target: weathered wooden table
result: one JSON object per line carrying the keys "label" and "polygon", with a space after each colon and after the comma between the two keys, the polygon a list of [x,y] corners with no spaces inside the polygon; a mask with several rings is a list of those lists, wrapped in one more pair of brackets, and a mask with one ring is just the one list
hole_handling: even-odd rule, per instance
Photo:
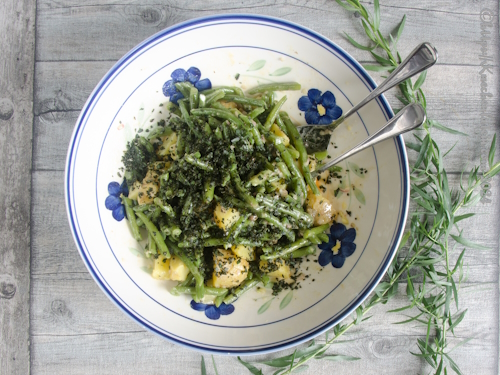
{"label": "weathered wooden table", "polygon": [[[346,12],[332,0],[283,0],[213,1],[145,0],[141,2],[126,0],[1,0],[0,5],[0,239],[0,374],[187,374],[200,373],[201,354],[164,341],[136,324],[111,303],[92,279],[79,256],[67,223],[63,190],[63,178],[67,145],[79,112],[94,86],[119,58],[143,39],[166,27],[191,18],[213,14],[241,12],[271,15],[299,23],[328,37],[361,61],[369,61],[369,55],[353,48],[342,36],[344,31],[362,40],[362,30],[356,15]],[[407,14],[406,28],[400,43],[403,56],[421,41],[430,41],[438,48],[440,60],[429,72],[425,85],[429,116],[452,128],[468,133],[467,138],[436,131],[434,135],[443,151],[458,143],[445,160],[452,184],[457,184],[462,170],[478,163],[484,166],[491,138],[499,130],[499,54],[498,5],[497,0],[418,0],[414,1],[386,0],[382,2],[382,29],[388,33]],[[465,374],[498,374],[499,334],[499,264],[500,188],[498,177],[476,209],[480,214],[465,226],[465,237],[491,248],[486,251],[467,250],[465,261],[468,266],[468,280],[463,286],[461,304],[469,312],[455,332],[458,339],[473,338],[470,342],[456,350],[454,357]],[[426,335],[419,325],[392,325],[402,317],[385,311],[404,305],[405,298],[403,293],[387,305],[375,308],[373,319],[347,332],[344,342],[335,346],[333,352],[362,357],[361,361],[341,363],[314,362],[308,372],[316,374],[417,374],[430,372],[424,361],[408,353],[417,351],[415,340]],[[233,357],[216,357],[219,374],[237,374],[247,372]],[[389,101],[398,104],[390,94]],[[404,280],[399,288],[404,292]]]}

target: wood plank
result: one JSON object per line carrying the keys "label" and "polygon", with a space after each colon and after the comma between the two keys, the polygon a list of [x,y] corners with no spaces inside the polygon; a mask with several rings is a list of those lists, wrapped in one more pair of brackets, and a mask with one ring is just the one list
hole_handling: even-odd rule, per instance
{"label": "wood plank", "polygon": [[28,374],[30,370],[29,327],[30,255],[30,195],[33,107],[32,109],[34,58],[34,41],[36,0],[5,0],[0,3],[0,84],[0,192],[0,210],[1,214],[0,243],[0,374]]}
{"label": "wood plank", "polygon": [[[299,0],[289,1],[280,1],[272,4],[255,1],[232,5],[222,1],[208,2],[198,0],[187,3],[178,0],[165,3],[150,2],[139,5],[110,2],[97,2],[93,4],[82,5],[73,0],[63,1],[43,1],[38,12],[37,32],[39,45],[36,58],[39,61],[70,60],[116,60],[141,41],[158,31],[175,24],[192,18],[222,13],[238,13],[245,12],[279,17],[301,24],[318,32],[335,41],[350,53],[354,53],[355,49],[343,38],[343,31],[362,41],[362,27],[351,19],[354,15],[345,11],[333,1],[321,1],[310,4]],[[431,13],[426,6],[438,7],[430,1],[421,1],[418,6],[401,7],[400,2],[393,1],[389,6],[383,6],[382,32],[392,31],[399,23],[405,12],[407,16],[406,29],[400,44],[403,56],[424,39],[435,43],[439,50],[441,63],[454,64],[479,65],[477,41],[480,37],[481,30],[479,13],[483,6],[470,2],[455,3],[450,11],[445,7]],[[496,23],[491,33],[493,46],[498,44],[498,31]],[[460,46],[460,53],[456,53],[457,46]],[[453,37],[449,36],[453,29]]]}
{"label": "wood plank", "polygon": [[[100,290],[87,271],[72,240],[63,203],[63,172],[68,143],[78,114],[95,85],[116,60],[138,43],[163,28],[194,17],[231,12],[249,12],[280,17],[296,22],[323,34],[336,42],[360,61],[370,61],[370,54],[354,49],[343,37],[343,30],[363,42],[362,30],[354,15],[343,10],[333,0],[278,0],[272,1],[252,0],[242,3],[223,0],[206,1],[144,0],[139,5],[133,0],[89,0],[83,4],[77,0],[38,0],[36,74],[34,102],[35,121],[33,133],[32,226],[31,334],[32,352],[31,371],[35,374],[166,373],[191,374],[200,372],[200,354],[165,341],[139,326],[116,307]],[[424,89],[427,96],[429,116],[455,129],[468,133],[469,137],[454,136],[435,130],[434,136],[443,151],[460,141],[445,160],[451,186],[457,186],[459,171],[482,160],[483,167],[492,135],[500,130],[498,47],[498,20],[494,22],[487,52],[494,56],[493,73],[487,75],[488,91],[494,96],[487,99],[487,108],[482,110],[480,64],[481,10],[489,7],[498,15],[497,1],[420,0],[410,3],[393,0],[382,0],[382,29],[385,34],[397,25],[403,14],[407,13],[407,24],[400,45],[403,56],[418,42],[429,40],[435,44],[440,54],[439,65],[430,70]],[[470,337],[475,338],[452,354],[465,374],[498,375],[499,259],[498,224],[500,220],[500,176],[493,180],[490,192],[475,209],[479,216],[461,223],[466,238],[490,247],[488,251],[467,250],[465,260],[469,267],[469,280],[462,286],[460,307],[469,311],[457,329],[453,344]],[[415,340],[424,336],[425,329],[417,325],[392,325],[403,315],[385,313],[406,303],[403,281],[399,287],[400,294],[386,305],[375,308],[371,320],[353,328],[343,337],[346,342],[333,346],[332,352],[361,357],[360,361],[337,363],[314,361],[306,373],[327,374],[402,374],[431,373],[429,365],[408,353],[416,350]],[[248,373],[234,358],[215,356],[220,374]],[[209,374],[214,372],[211,368],[210,355],[205,355]],[[451,255],[452,265],[462,249],[458,248]],[[275,358],[276,354],[250,357],[254,359]],[[2,309],[6,300],[0,298],[0,322]],[[390,104],[398,103],[393,95],[389,95]],[[2,143],[2,120],[0,120],[0,147]],[[371,10],[373,1],[362,2]],[[415,153],[410,151],[410,160],[415,160]]]}
{"label": "wood plank", "polygon": [[[190,374],[199,372],[200,357],[197,353],[168,342],[144,330],[128,318],[104,297],[92,280],[62,280],[52,277],[42,276],[36,279],[38,286],[33,289],[33,372],[43,374],[61,373],[74,374],[97,373],[115,373],[118,367],[123,374],[134,374],[146,369],[152,373],[160,373],[166,366],[176,369],[176,374]],[[330,352],[359,357],[360,361],[335,364],[336,373],[349,374],[378,374],[382,372],[391,374],[418,373],[429,369],[408,351],[416,352],[415,338],[425,338],[426,327],[422,326],[392,324],[405,318],[401,315],[388,313],[388,310],[403,306],[407,301],[404,295],[405,285],[399,285],[400,294],[384,306],[377,306],[369,323],[363,323],[347,332],[341,343],[335,345]],[[465,319],[455,332],[457,339],[450,339],[454,344],[470,337],[474,339],[456,351],[453,357],[462,369],[463,373],[496,374],[496,333],[499,326],[491,324],[498,313],[497,308],[491,301],[498,297],[495,282],[469,292],[463,290],[462,309],[469,309]],[[235,358],[215,356],[220,373],[245,373]],[[326,361],[316,361],[311,368],[320,373],[330,373],[332,364]],[[253,360],[276,357],[276,354],[249,357]],[[324,336],[320,336],[317,341],[324,342]]]}
{"label": "wood plank", "polygon": [[[443,152],[458,144],[445,160],[448,172],[460,172],[468,165],[476,164],[485,159],[494,133],[500,130],[499,112],[500,104],[491,100],[485,111],[481,107],[481,89],[478,68],[473,66],[435,66],[429,72],[423,88],[427,97],[429,117],[447,126],[470,135],[469,137],[450,135],[439,130],[434,131],[435,138]],[[37,62],[37,78],[35,88],[35,128],[33,166],[34,170],[45,169],[64,170],[66,154],[72,131],[80,110],[97,83],[113,64],[112,62]],[[400,102],[393,96],[397,91],[392,89],[387,97],[393,108],[401,108]],[[461,76],[460,83],[461,90],[450,90],[450,80]],[[489,92],[499,92],[499,81],[491,79],[489,83]],[[484,126],[478,127],[478,120],[481,116],[485,117]],[[417,153],[409,151],[410,160],[415,160]],[[405,134],[405,139],[414,142],[413,136]],[[471,156],[466,161],[463,157],[464,154]],[[498,68],[494,68],[495,74],[498,78]],[[500,155],[500,141],[497,146]],[[379,82],[380,78],[374,75]]]}
{"label": "wood plank", "polygon": [[[69,274],[87,271],[74,244],[68,224],[64,205],[63,172],[55,171],[38,171],[33,173],[33,183],[32,242],[32,275],[51,274]],[[468,265],[468,283],[496,282],[498,278],[498,245],[497,224],[499,220],[500,206],[500,190],[498,186],[499,179],[497,177],[489,202],[480,203],[476,208],[477,216],[463,224],[465,237],[488,247],[490,250],[467,250],[463,262]],[[450,253],[450,259],[453,265],[461,250],[460,246],[457,251]],[[456,186],[459,176],[450,176],[450,186]]]}

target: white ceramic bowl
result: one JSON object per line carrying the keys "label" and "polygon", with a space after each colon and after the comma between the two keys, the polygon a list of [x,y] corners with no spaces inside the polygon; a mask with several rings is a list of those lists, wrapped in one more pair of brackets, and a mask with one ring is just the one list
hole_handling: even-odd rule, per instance
{"label": "white ceramic bowl", "polygon": [[[122,182],[119,172],[123,150],[138,128],[146,128],[164,116],[161,105],[169,101],[162,89],[176,69],[198,68],[202,77],[191,77],[193,81],[208,79],[212,85],[234,85],[248,89],[260,83],[298,81],[303,91],[287,92],[288,99],[284,107],[296,123],[305,123],[305,113],[299,110],[297,103],[311,89],[333,92],[336,104],[345,111],[362,99],[375,87],[373,80],[355,60],[332,42],[310,30],[283,20],[253,15],[223,15],[191,20],[160,32],[137,46],[115,64],[93,91],[78,119],[69,148],[66,167],[65,190],[69,222],[79,251],[89,271],[106,295],[129,316],[148,329],[169,340],[192,348],[222,354],[251,354],[280,350],[308,340],[327,330],[350,314],[369,294],[380,280],[394,256],[403,231],[407,214],[409,177],[405,147],[401,137],[386,141],[351,158],[351,164],[344,163],[344,192],[335,202],[337,210],[351,213],[344,216],[348,227],[354,226],[356,251],[346,259],[341,268],[335,268],[329,263],[323,267],[317,261],[321,251],[302,264],[302,271],[310,276],[301,282],[302,288],[273,297],[268,289],[250,291],[234,303],[234,312],[214,320],[217,314],[194,310],[187,296],[173,297],[168,290],[174,282],[154,280],[150,274],[152,262],[143,256],[142,245],[132,239],[126,220],[117,221],[105,204],[109,182]],[[393,115],[388,103],[382,98],[369,104],[335,131],[329,150],[330,156],[336,156],[376,131]],[[354,165],[367,169],[367,173],[359,174]]]}

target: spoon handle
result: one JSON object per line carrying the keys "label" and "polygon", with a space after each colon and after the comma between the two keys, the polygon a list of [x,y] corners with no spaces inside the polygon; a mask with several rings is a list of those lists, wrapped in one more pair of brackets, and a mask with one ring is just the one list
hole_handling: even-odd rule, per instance
{"label": "spoon handle", "polygon": [[422,124],[426,119],[425,111],[421,105],[417,103],[413,103],[406,106],[383,127],[371,136],[357,145],[349,151],[343,154],[319,168],[319,169],[312,173],[312,176],[315,177],[328,168],[353,155],[384,140],[391,138],[416,128]]}
{"label": "spoon handle", "polygon": [[425,42],[415,48],[412,52],[387,78],[384,82],[383,82],[364,99],[354,107],[344,114],[344,118],[348,118],[351,114],[356,112],[367,103],[389,89],[409,78],[427,69],[436,63],[438,55],[436,49],[429,43]]}

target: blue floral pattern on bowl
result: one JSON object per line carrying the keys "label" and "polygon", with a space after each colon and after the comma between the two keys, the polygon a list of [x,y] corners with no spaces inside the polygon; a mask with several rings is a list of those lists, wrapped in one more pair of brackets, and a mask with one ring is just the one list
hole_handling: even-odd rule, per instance
{"label": "blue floral pattern on bowl", "polygon": [[322,94],[320,90],[314,88],[309,90],[307,96],[302,96],[298,102],[298,107],[300,110],[305,112],[305,119],[308,124],[321,125],[325,125],[329,124],[340,117],[344,111],[336,104],[336,100],[334,94],[328,91]]}
{"label": "blue floral pattern on bowl", "polygon": [[105,201],[105,206],[107,209],[112,211],[112,215],[115,220],[120,221],[125,217],[125,209],[122,203],[120,196],[122,194],[128,197],[128,187],[126,181],[124,180],[121,185],[117,182],[110,182],[108,185],[108,192],[109,194]]}
{"label": "blue floral pattern on bowl", "polygon": [[175,83],[184,82],[189,82],[195,86],[199,91],[210,89],[212,87],[211,82],[208,78],[202,79],[200,80],[201,76],[201,72],[198,68],[194,67],[190,67],[187,71],[181,68],[174,70],[171,74],[172,79],[165,82],[162,89],[163,93],[166,97],[170,97],[170,101],[176,104],[178,100],[184,98],[184,95],[176,88]]}
{"label": "blue floral pattern on bowl", "polygon": [[345,225],[338,223],[334,223],[331,227],[328,236],[330,240],[317,246],[322,250],[318,259],[318,263],[323,267],[330,263],[336,268],[340,268],[344,265],[345,259],[353,254],[356,248],[356,244],[354,242],[356,235],[356,230],[353,228],[346,229]]}
{"label": "blue floral pattern on bowl", "polygon": [[204,311],[207,318],[214,320],[218,320],[221,315],[228,315],[234,312],[235,308],[232,304],[227,304],[223,303],[218,307],[212,304],[208,304],[198,303],[191,299],[190,307],[197,311]]}

